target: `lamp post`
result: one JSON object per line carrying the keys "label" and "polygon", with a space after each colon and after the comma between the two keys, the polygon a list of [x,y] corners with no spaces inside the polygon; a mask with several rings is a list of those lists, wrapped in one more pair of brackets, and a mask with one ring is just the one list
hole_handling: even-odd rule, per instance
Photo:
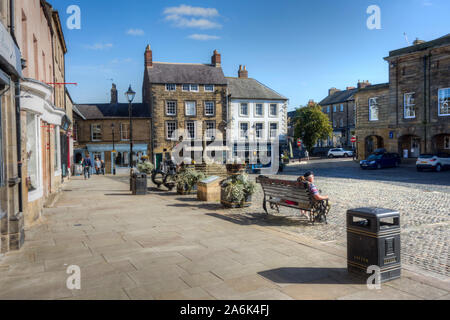
{"label": "lamp post", "polygon": [[113,175],[116,175],[116,158],[115,141],[115,130],[114,132],[115,126],[113,122],[111,125],[112,132],[113,146],[112,154],[113,156]]}
{"label": "lamp post", "polygon": [[132,126],[132,103],[136,94],[132,89],[130,84],[128,91],[125,94],[129,103],[129,111],[130,131],[130,154],[129,156],[130,168],[132,168],[132,159],[133,145]]}

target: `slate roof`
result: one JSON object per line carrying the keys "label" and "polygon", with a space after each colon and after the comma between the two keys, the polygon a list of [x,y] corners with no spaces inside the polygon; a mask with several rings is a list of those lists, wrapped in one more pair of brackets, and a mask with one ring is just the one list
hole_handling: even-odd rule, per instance
{"label": "slate roof", "polygon": [[364,88],[359,89],[358,91],[363,91],[374,90],[384,88],[389,88],[389,83],[380,83],[382,84],[377,84],[368,86]]}
{"label": "slate roof", "polygon": [[[74,107],[83,115],[86,120],[99,120],[109,118],[128,118],[129,116],[127,103],[120,103],[116,104],[79,104]],[[132,103],[132,118],[151,118],[150,111],[148,105],[141,103]]]}
{"label": "slate roof", "polygon": [[359,90],[357,89],[351,89],[349,90],[345,90],[336,92],[333,94],[327,97],[320,102],[319,105],[323,106],[328,105],[342,103],[352,99],[350,98]]}
{"label": "slate roof", "polygon": [[237,78],[227,77],[228,87],[228,91],[232,98],[249,99],[274,100],[289,100],[283,96],[254,79],[250,78]]}
{"label": "slate roof", "polygon": [[153,62],[153,68],[147,68],[148,75],[150,83],[157,84],[197,84],[201,85],[205,84],[222,85],[226,85],[226,80],[222,68],[206,64],[193,64],[171,63]]}
{"label": "slate roof", "polygon": [[396,56],[415,52],[425,50],[429,48],[434,47],[445,45],[449,45],[450,43],[450,33],[446,35],[437,39],[433,40],[420,44],[414,45],[407,47],[391,51],[390,50],[389,56],[388,58]]}
{"label": "slate roof", "polygon": [[72,107],[72,111],[75,113],[84,120],[86,120],[85,116],[79,111],[76,105],[73,105]]}

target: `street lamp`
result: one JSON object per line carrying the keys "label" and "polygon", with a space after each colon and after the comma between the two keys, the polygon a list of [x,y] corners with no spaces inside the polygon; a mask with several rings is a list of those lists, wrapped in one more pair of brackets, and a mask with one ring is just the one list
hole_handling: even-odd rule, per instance
{"label": "street lamp", "polygon": [[116,175],[116,158],[115,141],[115,130],[114,132],[115,126],[113,122],[111,125],[112,132],[113,146],[112,155],[113,153],[113,175]]}
{"label": "street lamp", "polygon": [[128,91],[125,94],[129,103],[129,111],[130,131],[130,154],[129,156],[130,168],[132,168],[132,154],[133,150],[132,129],[132,103],[136,94],[132,89],[130,84]]}

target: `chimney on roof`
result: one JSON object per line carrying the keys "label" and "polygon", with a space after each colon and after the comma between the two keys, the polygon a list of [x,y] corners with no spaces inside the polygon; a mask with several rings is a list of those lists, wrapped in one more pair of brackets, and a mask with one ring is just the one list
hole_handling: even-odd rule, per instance
{"label": "chimney on roof", "polygon": [[330,96],[337,92],[341,91],[340,90],[333,87],[334,88],[330,88],[329,91],[328,97],[329,96]]}
{"label": "chimney on roof", "polygon": [[364,88],[371,85],[372,84],[367,80],[362,82],[358,81],[357,88],[360,89]]}
{"label": "chimney on roof", "polygon": [[152,51],[150,45],[147,45],[145,53],[145,67],[153,67],[152,55]]}
{"label": "chimney on roof", "polygon": [[118,94],[116,86],[117,85],[113,83],[112,85],[111,94],[111,102],[109,103],[113,104],[117,104],[118,102]]}
{"label": "chimney on roof", "polygon": [[241,78],[248,78],[248,70],[247,72],[246,67],[245,65],[242,69],[242,65],[239,66],[238,77]]}
{"label": "chimney on roof", "polygon": [[219,51],[215,50],[214,51],[213,55],[211,59],[211,64],[216,67],[221,67],[221,55],[217,52]]}
{"label": "chimney on roof", "polygon": [[357,89],[355,87],[351,86],[350,87],[346,87],[346,90],[350,90]]}
{"label": "chimney on roof", "polygon": [[420,38],[415,38],[417,39],[413,42],[413,45],[418,45],[426,42],[426,41],[418,39]]}

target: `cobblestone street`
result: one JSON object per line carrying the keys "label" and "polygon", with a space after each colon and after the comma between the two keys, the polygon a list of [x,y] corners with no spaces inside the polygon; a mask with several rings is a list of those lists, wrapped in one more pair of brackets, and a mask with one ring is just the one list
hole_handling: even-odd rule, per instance
{"label": "cobblestone street", "polygon": [[[282,208],[278,214],[272,211],[274,215],[265,220],[268,224],[325,242],[334,242],[341,246],[346,246],[346,231],[345,227],[346,211],[351,208],[372,206],[398,210],[401,215],[401,221],[402,263],[410,268],[432,273],[436,277],[447,278],[450,274],[449,260],[450,208],[450,171],[438,173],[434,172],[417,172],[412,164],[403,165],[399,168],[365,171],[361,170],[357,164],[350,160],[337,159],[339,160],[317,160],[304,164],[290,164],[278,178],[294,180],[298,176],[309,170],[314,170],[316,177],[316,184],[322,193],[330,196],[332,205],[328,220],[328,225],[317,224],[313,227],[304,223],[293,217],[285,218],[280,215],[296,215],[295,211],[288,208]],[[234,210],[236,214],[242,214],[250,219],[262,219],[262,190],[258,184],[258,192],[254,195],[252,208]]]}

